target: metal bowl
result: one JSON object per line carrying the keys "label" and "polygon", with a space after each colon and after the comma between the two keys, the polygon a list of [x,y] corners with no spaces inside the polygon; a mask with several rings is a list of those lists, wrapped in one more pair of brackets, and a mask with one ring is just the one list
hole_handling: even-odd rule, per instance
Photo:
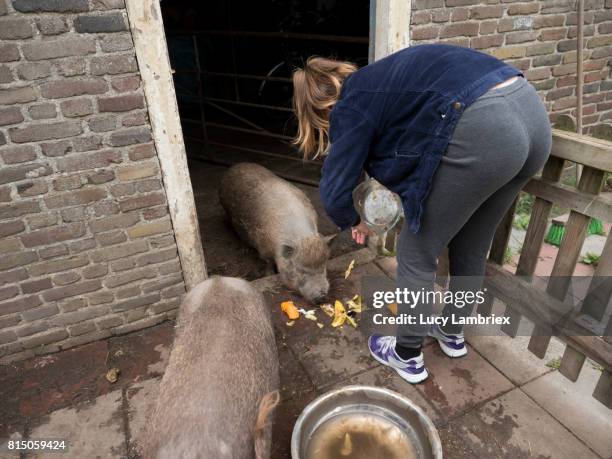
{"label": "metal bowl", "polygon": [[442,449],[440,439],[433,423],[423,411],[409,399],[395,392],[382,388],[356,385],[334,390],[322,395],[310,403],[302,412],[297,420],[293,430],[291,442],[291,459],[306,459],[309,445],[318,428],[331,419],[338,416],[358,414],[375,415],[395,425],[409,438],[419,459],[442,459]]}

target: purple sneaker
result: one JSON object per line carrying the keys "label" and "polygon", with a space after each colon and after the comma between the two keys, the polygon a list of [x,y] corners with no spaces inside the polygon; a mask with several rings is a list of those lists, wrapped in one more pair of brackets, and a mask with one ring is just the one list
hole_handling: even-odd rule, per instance
{"label": "purple sneaker", "polygon": [[441,350],[448,356],[452,358],[464,357],[467,353],[467,348],[465,344],[464,334],[462,333],[457,335],[445,334],[440,330],[438,325],[434,325],[427,334],[437,340]]}
{"label": "purple sneaker", "polygon": [[420,383],[428,377],[428,373],[424,365],[424,361],[422,352],[417,357],[404,361],[395,352],[396,337],[392,336],[371,335],[368,340],[368,345],[371,355],[379,362],[394,369],[403,379],[412,384]]}

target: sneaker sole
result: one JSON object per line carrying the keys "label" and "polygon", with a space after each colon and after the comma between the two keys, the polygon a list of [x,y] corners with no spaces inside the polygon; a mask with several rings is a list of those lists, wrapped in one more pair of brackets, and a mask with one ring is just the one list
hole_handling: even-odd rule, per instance
{"label": "sneaker sole", "polygon": [[432,336],[438,343],[439,346],[443,353],[447,356],[451,358],[459,358],[463,357],[467,355],[467,347],[462,350],[458,350],[445,346],[445,345],[442,340],[434,336]]}
{"label": "sneaker sole", "polygon": [[411,384],[417,384],[423,381],[428,378],[428,373],[425,367],[422,374],[416,375],[409,375],[399,369],[392,366],[387,362],[381,359],[377,356],[369,349],[371,356],[377,361],[383,365],[388,367],[394,369],[399,376],[406,381]]}

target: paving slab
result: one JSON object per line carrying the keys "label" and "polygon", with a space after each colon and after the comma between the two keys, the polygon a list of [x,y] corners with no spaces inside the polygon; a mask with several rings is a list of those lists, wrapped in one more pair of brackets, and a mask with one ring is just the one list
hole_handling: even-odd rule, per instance
{"label": "paving slab", "polygon": [[365,371],[329,388],[329,390],[345,387],[349,385],[364,385],[385,388],[397,392],[412,401],[424,411],[434,423],[442,422],[443,418],[421,393],[415,386],[404,381],[393,369],[380,365],[372,369]]}
{"label": "paving slab", "polygon": [[587,360],[584,365],[578,379],[575,383],[570,381],[557,371],[545,375],[523,386],[522,390],[591,448],[603,457],[608,458],[612,457],[612,411],[592,397],[592,393],[602,372],[592,362]]}
{"label": "paving slab", "polygon": [[[74,407],[60,409],[41,419],[41,424],[33,428],[29,435],[29,439],[66,439],[69,444],[68,457],[79,458],[91,458],[122,457],[126,455],[126,447],[123,418],[121,413],[122,403],[122,390],[117,390],[98,397],[93,402]],[[58,453],[45,453],[32,454],[28,457],[40,459],[57,459]]]}
{"label": "paving slab", "polygon": [[129,445],[129,456],[133,457],[142,453],[142,443],[146,422],[151,409],[153,408],[158,395],[161,378],[151,378],[151,379],[137,383],[132,386],[126,391],[128,407]]}
{"label": "paving slab", "polygon": [[526,336],[518,336],[514,338],[507,336],[468,336],[468,342],[475,349],[500,372],[516,385],[521,385],[554,370],[546,365],[554,359],[561,358],[565,346],[560,341],[552,339],[544,359],[539,359],[527,349],[530,337]]}
{"label": "paving slab", "polygon": [[305,369],[297,357],[293,353],[289,346],[281,342],[277,342],[279,358],[279,373],[280,385],[279,390],[282,403],[287,400],[291,400],[299,396],[304,393],[314,391],[315,387]]}
{"label": "paving slab", "polygon": [[[447,454],[447,457],[518,458],[531,458],[580,459],[598,458],[596,454],[518,388],[454,420],[445,428],[442,437],[445,438],[450,433],[450,444],[461,447],[460,441],[463,440],[463,449],[458,456]],[[473,456],[464,454],[467,449],[473,451]]]}
{"label": "paving slab", "polygon": [[442,353],[438,345],[434,343],[433,345],[425,346],[423,350],[425,361],[429,374],[429,378],[422,383],[415,386],[424,398],[430,402],[443,417],[447,420],[474,407],[480,403],[500,395],[514,388],[512,383],[472,348],[468,345],[468,355],[462,358],[452,359]]}
{"label": "paving slab", "polygon": [[316,398],[316,392],[313,390],[296,394],[292,398],[284,399],[275,410],[272,437],[271,459],[287,459],[291,457],[290,452],[290,446],[291,436],[295,422],[306,405]]}
{"label": "paving slab", "polygon": [[174,337],[174,321],[165,321],[157,326],[126,335],[110,338],[108,342],[108,354],[107,363],[109,367],[115,367],[121,369],[120,382],[126,384],[163,375]]}

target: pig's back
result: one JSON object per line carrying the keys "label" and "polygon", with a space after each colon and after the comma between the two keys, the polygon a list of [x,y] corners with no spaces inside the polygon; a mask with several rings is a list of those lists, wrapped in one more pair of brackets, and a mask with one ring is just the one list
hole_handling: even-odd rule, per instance
{"label": "pig's back", "polygon": [[160,386],[160,394],[147,431],[145,446],[145,458],[215,458],[250,459],[254,457],[254,431],[260,403],[263,397],[278,388],[278,357],[269,312],[260,293],[247,282],[239,279],[218,277],[208,280],[195,287],[184,300],[180,308],[175,341],[168,366]]}
{"label": "pig's back", "polygon": [[274,257],[273,249],[285,240],[294,240],[317,233],[317,215],[311,202],[301,190],[262,166],[252,163],[240,163],[231,167],[223,176],[220,189],[220,198],[222,205],[230,217],[234,226],[245,240],[256,248],[263,257]]}

